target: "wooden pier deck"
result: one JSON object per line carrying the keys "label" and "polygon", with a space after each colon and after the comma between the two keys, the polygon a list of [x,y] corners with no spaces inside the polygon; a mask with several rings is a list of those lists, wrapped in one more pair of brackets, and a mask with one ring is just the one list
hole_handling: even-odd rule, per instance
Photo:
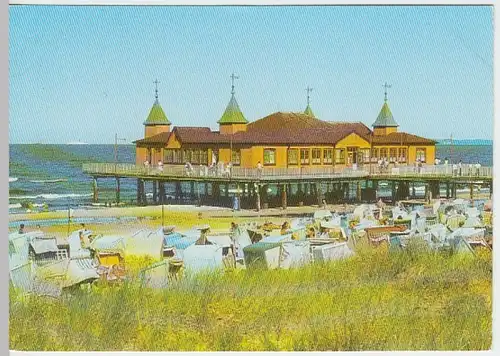
{"label": "wooden pier deck", "polygon": [[[180,183],[191,182],[191,198],[199,203],[214,205],[231,206],[229,187],[235,187],[236,194],[241,202],[240,206],[260,208],[260,204],[286,207],[289,203],[297,205],[314,202],[319,204],[325,200],[329,202],[358,201],[371,201],[375,199],[379,182],[388,182],[392,191],[392,201],[415,197],[415,184],[425,184],[425,196],[429,193],[434,197],[439,197],[441,188],[446,185],[446,197],[456,197],[457,186],[466,186],[470,188],[470,197],[473,198],[475,185],[488,186],[492,195],[493,167],[464,167],[460,170],[453,171],[450,165],[415,167],[402,165],[382,170],[375,165],[366,165],[357,169],[336,167],[272,168],[266,167],[262,169],[234,167],[230,170],[210,169],[206,166],[194,167],[189,171],[182,165],[166,165],[162,168],[138,166],[132,164],[114,163],[88,163],[83,165],[83,172],[94,178],[94,202],[98,200],[97,179],[115,178],[116,182],[116,202],[120,202],[120,178],[137,178],[137,204],[146,206],[145,184],[151,182],[153,190],[153,204],[159,204],[165,197],[165,183],[176,183],[176,195],[181,201],[183,193],[180,189]],[[269,186],[276,187],[276,197],[268,197]],[[205,190],[200,194],[200,184]],[[326,192],[321,191],[326,184]],[[195,194],[194,184],[198,186]],[[210,185],[211,194],[207,193]]]}

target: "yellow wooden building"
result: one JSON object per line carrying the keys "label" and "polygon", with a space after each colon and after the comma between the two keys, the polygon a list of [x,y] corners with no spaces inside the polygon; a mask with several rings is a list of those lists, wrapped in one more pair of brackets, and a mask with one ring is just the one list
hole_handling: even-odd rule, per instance
{"label": "yellow wooden building", "polygon": [[157,94],[149,115],[145,123],[145,138],[136,141],[136,162],[139,166],[146,161],[155,166],[160,160],[166,165],[184,165],[187,161],[193,165],[210,165],[214,162],[231,163],[235,166],[254,168],[260,163],[265,167],[308,167],[329,166],[342,167],[375,163],[384,158],[391,164],[413,164],[417,159],[427,164],[433,164],[435,157],[435,141],[399,131],[387,102],[387,95],[372,130],[360,122],[334,122],[321,120],[315,117],[308,102],[306,109],[303,113],[287,112],[276,112],[253,122],[248,122],[241,110],[236,100],[233,86],[230,100],[219,122],[219,131],[213,131],[208,127],[185,127],[175,126],[171,131],[171,124],[159,103]]}

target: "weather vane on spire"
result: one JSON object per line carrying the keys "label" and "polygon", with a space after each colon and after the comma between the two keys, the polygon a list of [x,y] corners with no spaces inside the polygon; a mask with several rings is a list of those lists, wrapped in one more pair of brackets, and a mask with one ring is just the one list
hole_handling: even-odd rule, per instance
{"label": "weather vane on spire", "polygon": [[239,79],[238,75],[237,77],[233,72],[232,75],[230,77],[232,81],[232,87],[231,94],[233,95],[235,94],[234,87],[234,83],[235,79]]}
{"label": "weather vane on spire", "polygon": [[307,92],[307,103],[308,107],[310,103],[310,94],[312,91],[314,89],[309,87],[309,86],[305,89]]}
{"label": "weather vane on spire", "polygon": [[160,83],[157,79],[153,82],[155,85],[155,98],[158,99],[158,84]]}
{"label": "weather vane on spire", "polygon": [[385,90],[384,91],[384,101],[387,101],[387,90],[389,87],[390,89],[392,85],[388,85],[386,81],[385,84],[383,86]]}

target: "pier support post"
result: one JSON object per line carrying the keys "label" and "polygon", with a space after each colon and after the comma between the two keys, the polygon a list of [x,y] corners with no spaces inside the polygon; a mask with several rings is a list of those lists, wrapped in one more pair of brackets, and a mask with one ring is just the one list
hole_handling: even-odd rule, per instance
{"label": "pier support post", "polygon": [[392,181],[391,184],[391,198],[393,205],[396,201],[396,181]]}
{"label": "pier support post", "polygon": [[176,182],[175,185],[175,198],[177,203],[181,202],[182,198],[182,191],[181,182]]}
{"label": "pier support post", "polygon": [[157,204],[158,200],[158,196],[157,181],[155,180],[152,181],[153,189],[153,204]]}
{"label": "pier support post", "polygon": [[318,183],[315,183],[315,187],[317,199],[317,203],[321,208],[323,201],[323,192],[322,187],[320,182],[316,182]]}
{"label": "pier support post", "polygon": [[473,200],[474,198],[474,192],[473,190],[474,186],[471,182],[470,187],[470,199]]}
{"label": "pier support post", "polygon": [[120,178],[118,177],[116,177],[116,198],[117,206],[120,202]]}
{"label": "pier support post", "polygon": [[350,196],[349,195],[349,183],[342,183],[342,189],[341,187],[343,199],[344,204],[347,201],[345,200],[349,200]]}
{"label": "pier support post", "polygon": [[238,209],[236,210],[241,210],[241,199],[242,201],[241,187],[239,183],[236,183],[236,196],[238,199]]}
{"label": "pier support post", "polygon": [[265,209],[269,208],[268,207],[268,191],[269,185],[265,184],[267,185],[262,186],[261,189],[261,193],[262,207]]}
{"label": "pier support post", "polygon": [[196,182],[192,181],[190,183],[190,190],[191,200],[194,200],[195,196],[195,189],[194,185],[195,183]]}
{"label": "pier support post", "polygon": [[450,183],[448,182],[446,182],[446,197],[448,200],[451,196],[450,191]]}
{"label": "pier support post", "polygon": [[412,182],[412,199],[415,199],[416,197],[416,195],[415,182]]}
{"label": "pier support post", "polygon": [[137,179],[137,205],[141,205],[141,190],[140,192],[141,184],[141,180],[139,179]]}
{"label": "pier support post", "polygon": [[201,202],[200,185],[200,182],[196,182],[197,194],[197,205],[200,206],[202,205]]}
{"label": "pier support post", "polygon": [[285,210],[287,209],[287,184],[281,186],[281,201],[282,209]]}
{"label": "pier support post", "polygon": [[432,189],[432,195],[434,199],[439,199],[440,197],[440,181],[431,183]]}
{"label": "pier support post", "polygon": [[219,187],[219,183],[215,182],[212,182],[212,201],[214,205],[219,205],[219,193],[220,195]]}
{"label": "pier support post", "polygon": [[361,202],[362,198],[361,200],[361,183],[362,182],[358,181],[355,183],[357,184],[356,189],[356,200],[357,202]]}
{"label": "pier support post", "polygon": [[145,184],[143,179],[138,179],[137,184],[137,204],[140,206],[146,205],[147,203],[145,193],[145,189],[144,184]]}
{"label": "pier support post", "polygon": [[298,196],[298,204],[300,207],[301,203],[303,204],[304,199],[304,195],[302,185],[302,183],[298,183],[297,198]]}
{"label": "pier support post", "polygon": [[490,182],[489,187],[489,196],[490,200],[492,198],[493,190],[493,182]]}
{"label": "pier support post", "polygon": [[93,180],[93,202],[96,203],[98,202],[98,191],[97,178],[94,177]]}
{"label": "pier support post", "polygon": [[261,193],[261,189],[260,185],[257,184],[255,189],[256,201],[256,210],[259,211],[260,211],[261,205],[261,196],[260,198]]}
{"label": "pier support post", "polygon": [[165,187],[164,182],[158,182],[159,186],[159,199],[162,204],[165,202]]}

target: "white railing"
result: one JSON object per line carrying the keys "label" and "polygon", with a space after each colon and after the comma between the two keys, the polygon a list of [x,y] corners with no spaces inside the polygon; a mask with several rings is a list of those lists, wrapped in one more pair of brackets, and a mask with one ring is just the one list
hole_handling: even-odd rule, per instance
{"label": "white railing", "polygon": [[454,171],[450,165],[427,165],[420,167],[416,167],[409,165],[392,165],[387,168],[380,168],[376,165],[350,168],[338,167],[293,167],[285,168],[263,167],[262,169],[237,167],[231,169],[219,167],[210,168],[206,166],[194,166],[187,170],[183,165],[165,165],[161,168],[140,166],[131,164],[97,163],[88,163],[83,165],[83,171],[88,174],[100,175],[147,176],[182,177],[202,177],[248,179],[268,179],[272,178],[291,179],[324,178],[351,178],[372,176],[429,177],[471,177],[492,178],[492,167],[463,167]]}
{"label": "white railing", "polygon": [[372,167],[371,175],[378,175],[405,176],[428,176],[461,177],[480,177],[491,178],[493,173],[492,167],[481,167],[477,168],[469,165],[454,169],[452,165],[425,165],[421,167],[417,167],[410,165],[401,165],[397,166],[392,166],[388,168],[379,168],[378,166]]}

